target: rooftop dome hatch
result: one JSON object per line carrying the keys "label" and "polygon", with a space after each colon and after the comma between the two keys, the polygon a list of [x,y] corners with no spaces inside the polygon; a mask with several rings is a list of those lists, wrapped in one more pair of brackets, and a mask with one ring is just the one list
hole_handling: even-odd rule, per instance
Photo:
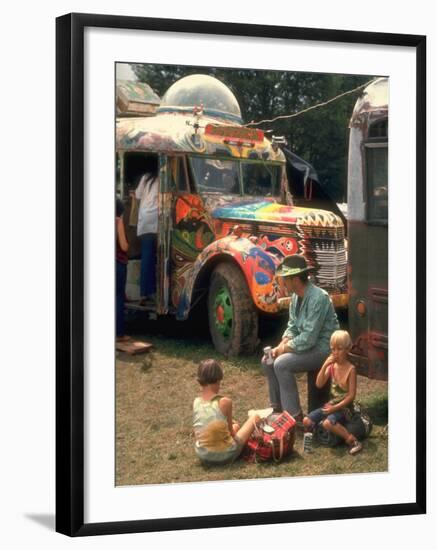
{"label": "rooftop dome hatch", "polygon": [[164,95],[160,105],[157,110],[157,114],[163,113],[186,112],[192,113],[194,107],[199,106],[203,103],[203,111],[205,115],[215,118],[242,124],[241,111],[237,99],[228,87],[219,80],[211,76],[199,74],[195,74],[181,78],[171,86]]}

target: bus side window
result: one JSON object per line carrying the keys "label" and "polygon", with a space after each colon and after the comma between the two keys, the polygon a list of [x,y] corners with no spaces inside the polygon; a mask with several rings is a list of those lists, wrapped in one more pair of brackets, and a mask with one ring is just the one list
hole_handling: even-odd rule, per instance
{"label": "bus side window", "polygon": [[184,160],[184,157],[180,156],[174,157],[169,157],[168,162],[168,191],[179,192],[189,192],[189,187],[187,179],[187,172]]}
{"label": "bus side window", "polygon": [[387,119],[376,122],[369,127],[369,139],[365,145],[366,161],[368,211],[367,216],[369,221],[387,221],[388,217],[388,153],[387,130]]}

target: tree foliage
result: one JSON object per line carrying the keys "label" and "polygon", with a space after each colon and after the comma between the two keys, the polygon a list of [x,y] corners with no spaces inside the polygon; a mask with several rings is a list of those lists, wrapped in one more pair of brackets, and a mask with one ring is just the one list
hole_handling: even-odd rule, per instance
{"label": "tree foliage", "polygon": [[[139,80],[148,83],[160,97],[178,79],[191,74],[207,74],[218,78],[230,88],[238,100],[244,121],[248,122],[274,118],[279,115],[294,113],[332,98],[369,81],[373,77],[366,75],[345,75],[321,73],[275,71],[167,65],[133,64],[132,68]],[[346,190],[347,168],[348,124],[354,104],[360,92],[356,92],[340,99],[326,106],[313,110],[291,119],[261,124],[260,129],[272,131],[274,135],[284,135],[291,150],[312,164],[318,172],[321,182],[334,200],[343,201]]]}

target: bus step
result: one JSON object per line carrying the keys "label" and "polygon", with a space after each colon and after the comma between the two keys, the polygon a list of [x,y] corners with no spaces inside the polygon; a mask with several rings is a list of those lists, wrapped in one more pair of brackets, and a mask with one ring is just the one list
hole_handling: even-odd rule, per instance
{"label": "bus step", "polygon": [[147,313],[149,317],[149,319],[157,319],[156,308],[156,306],[152,304],[147,304],[143,306],[138,303],[140,302],[125,302],[125,307],[132,310],[137,311],[142,311],[143,313]]}

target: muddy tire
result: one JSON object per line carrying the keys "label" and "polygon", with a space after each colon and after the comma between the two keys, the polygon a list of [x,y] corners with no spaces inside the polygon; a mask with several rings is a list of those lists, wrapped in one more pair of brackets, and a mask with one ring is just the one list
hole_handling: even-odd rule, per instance
{"label": "muddy tire", "polygon": [[225,355],[236,355],[253,353],[258,343],[258,315],[251,296],[245,279],[241,271],[236,265],[223,263],[217,266],[211,276],[208,298],[208,315],[210,334],[215,347],[219,352]]}

